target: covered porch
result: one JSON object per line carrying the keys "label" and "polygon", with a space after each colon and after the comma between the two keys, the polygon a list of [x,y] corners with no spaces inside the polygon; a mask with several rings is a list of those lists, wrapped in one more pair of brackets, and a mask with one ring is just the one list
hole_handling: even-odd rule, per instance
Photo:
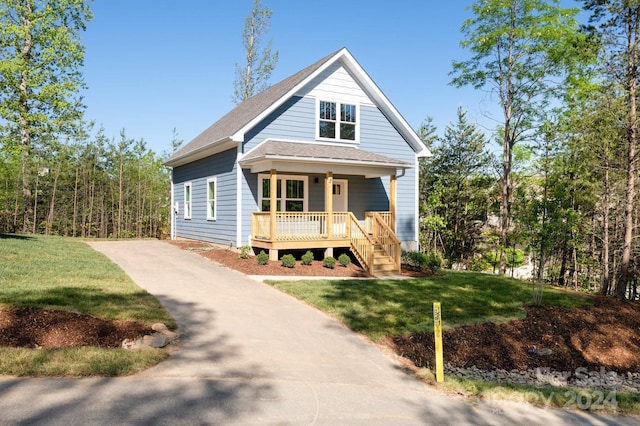
{"label": "covered porch", "polygon": [[[320,152],[316,146],[313,158],[309,152],[293,156],[304,144],[271,141],[271,143],[264,143],[248,154],[241,161],[242,168],[249,168],[254,173],[268,172],[268,182],[262,181],[269,196],[261,205],[263,211],[252,213],[251,230],[251,245],[257,248],[268,249],[270,260],[278,260],[279,250],[308,249],[325,249],[325,256],[333,255],[333,248],[348,248],[371,275],[395,274],[400,272],[400,242],[396,234],[396,213],[397,171],[411,166],[403,162],[349,147],[327,146]],[[366,211],[363,217],[357,217],[348,207],[348,203],[333,205],[336,192],[341,190],[337,182],[343,179],[334,179],[335,174],[377,178],[388,177],[388,211]],[[278,199],[278,191],[285,191],[277,186],[280,178],[290,173],[323,174],[324,209],[320,211],[287,211],[286,203]]]}

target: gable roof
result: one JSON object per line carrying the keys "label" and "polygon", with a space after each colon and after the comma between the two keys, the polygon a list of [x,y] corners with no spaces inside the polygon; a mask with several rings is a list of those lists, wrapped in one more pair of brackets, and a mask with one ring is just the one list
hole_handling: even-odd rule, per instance
{"label": "gable roof", "polygon": [[351,72],[354,77],[362,86],[364,90],[403,136],[418,155],[425,157],[431,155],[416,133],[408,124],[346,48],[343,48],[328,55],[311,65],[244,101],[204,131],[185,146],[173,154],[164,164],[171,167],[179,166],[232,148],[243,141],[245,132],[251,129],[254,125],[296,93],[299,89],[336,61],[340,61],[345,68]]}

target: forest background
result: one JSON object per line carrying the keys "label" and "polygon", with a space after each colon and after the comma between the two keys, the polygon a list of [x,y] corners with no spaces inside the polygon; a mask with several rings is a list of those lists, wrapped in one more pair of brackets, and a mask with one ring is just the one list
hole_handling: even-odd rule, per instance
{"label": "forest background", "polygon": [[[636,1],[584,1],[582,9],[562,8],[560,2],[536,0],[483,0],[471,4],[472,17],[463,23],[461,46],[471,53],[470,59],[452,62],[451,84],[491,92],[502,119],[489,133],[468,119],[465,109],[459,107],[456,120],[439,130],[428,116],[417,131],[435,155],[420,166],[420,242],[423,250],[439,253],[450,268],[507,272],[524,263],[531,265],[533,279],[627,298],[636,298],[640,254],[637,235],[639,216],[636,197],[637,161],[637,97],[640,21],[640,4]],[[38,233],[88,238],[168,238],[170,172],[161,162],[183,143],[175,130],[165,152],[153,152],[142,139],[131,139],[123,128],[118,138],[108,138],[105,130],[84,119],[82,62],[85,53],[80,36],[93,15],[85,0],[5,0],[0,3],[0,232]],[[235,101],[239,102],[263,88],[278,60],[267,36],[272,11],[256,0],[241,32],[246,63],[236,64]],[[580,25],[576,17],[582,13],[591,17]]]}

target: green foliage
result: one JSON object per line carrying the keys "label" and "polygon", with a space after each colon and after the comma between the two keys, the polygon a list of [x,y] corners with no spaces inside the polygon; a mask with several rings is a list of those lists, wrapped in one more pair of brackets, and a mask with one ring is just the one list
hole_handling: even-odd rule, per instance
{"label": "green foliage", "polygon": [[309,249],[306,253],[301,256],[301,260],[303,265],[311,265],[314,259],[314,255],[313,254]]}
{"label": "green foliage", "polygon": [[246,62],[242,65],[235,63],[234,101],[237,105],[268,87],[268,80],[278,61],[278,52],[271,53],[271,40],[264,42],[263,38],[269,31],[272,12],[267,6],[263,6],[259,0],[254,0],[254,5],[250,13],[245,20],[242,38]]}
{"label": "green foliage", "polygon": [[239,259],[249,259],[249,258],[251,254],[251,246],[247,245],[244,245],[241,247],[240,248],[238,256]]}
{"label": "green foliage", "polygon": [[492,265],[483,257],[476,256],[469,260],[467,267],[468,271],[480,272],[485,271],[491,269]]}
{"label": "green foliage", "polygon": [[[509,267],[518,267],[522,265],[524,260],[524,254],[523,250],[516,248],[515,250],[512,248],[508,248],[503,251],[505,252],[506,264]],[[484,254],[485,260],[494,268],[498,266],[500,262],[501,252],[499,251],[490,251]]]}
{"label": "green foliage", "polygon": [[426,256],[426,265],[427,269],[434,273],[439,269],[441,268],[443,261],[443,260],[439,253],[438,253],[434,251],[430,251]]}
{"label": "green foliage", "polygon": [[323,263],[324,267],[326,267],[330,269],[332,269],[334,268],[336,263],[336,259],[334,257],[330,256],[323,258]]}
{"label": "green foliage", "polygon": [[296,262],[295,257],[291,254],[286,254],[281,257],[282,266],[289,268],[294,268]]}
{"label": "green foliage", "polygon": [[261,250],[259,254],[255,257],[257,257],[257,261],[259,265],[267,265],[269,261],[269,257],[267,253],[263,250]]}
{"label": "green foliage", "polygon": [[351,264],[351,258],[346,253],[342,253],[338,258],[338,262],[344,267],[349,266],[347,265]]}

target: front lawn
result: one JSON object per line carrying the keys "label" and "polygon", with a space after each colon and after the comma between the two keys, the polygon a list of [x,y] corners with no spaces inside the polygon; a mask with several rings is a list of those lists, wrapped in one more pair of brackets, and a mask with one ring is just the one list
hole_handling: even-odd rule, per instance
{"label": "front lawn", "polygon": [[[524,305],[532,302],[532,287],[527,283],[509,278],[490,274],[444,271],[428,278],[404,280],[352,280],[266,281],[271,285],[309,303],[338,318],[347,326],[366,335],[374,341],[384,336],[394,336],[433,330],[433,302],[441,301],[443,326],[449,329],[461,325],[489,322],[500,323],[525,317]],[[570,307],[593,304],[588,297],[549,287],[545,290],[542,304],[552,306]]]}
{"label": "front lawn", "polygon": [[[0,310],[6,311],[18,308],[30,307],[69,311],[80,314],[85,314],[109,320],[133,320],[149,326],[157,322],[162,322],[170,328],[175,328],[175,321],[154,297],[139,287],[115,264],[80,240],[67,238],[36,235],[0,234]],[[0,374],[23,375],[70,375],[74,376],[101,375],[111,376],[129,374],[156,364],[167,356],[165,351],[157,350],[132,351],[91,347],[44,349],[0,347]]]}

